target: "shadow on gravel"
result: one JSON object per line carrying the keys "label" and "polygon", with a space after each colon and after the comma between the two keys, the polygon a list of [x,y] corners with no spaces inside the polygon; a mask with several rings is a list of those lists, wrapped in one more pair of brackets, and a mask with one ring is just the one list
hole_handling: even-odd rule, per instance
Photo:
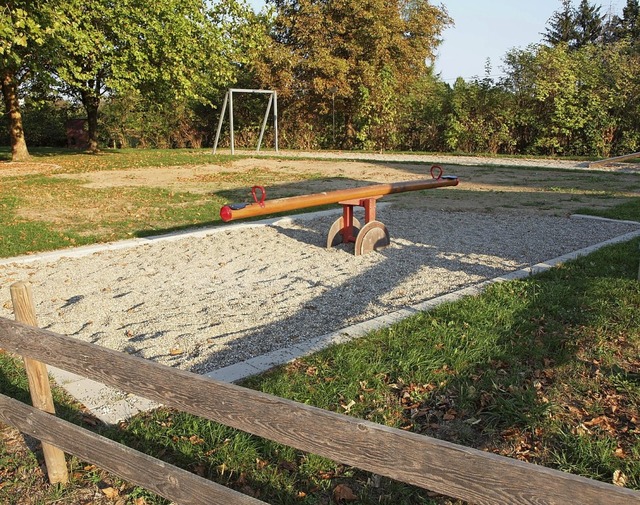
{"label": "shadow on gravel", "polygon": [[[588,234],[593,223],[570,221],[563,218],[523,216],[518,220],[499,219],[487,214],[449,213],[397,209],[392,207],[379,211],[380,220],[388,225],[393,244],[386,249],[371,253],[371,258],[353,257],[353,245],[340,245],[331,252],[325,251],[326,233],[330,224],[339,214],[300,222],[298,227],[272,226],[277,231],[293,240],[307,244],[311,255],[334,254],[336,278],[360,262],[373,260],[365,271],[355,269],[356,274],[347,276],[337,285],[326,280],[326,290],[299,306],[293,314],[268,324],[257,322],[250,335],[238,333],[236,340],[229,342],[227,348],[205,358],[194,360],[193,372],[202,373],[339,330],[350,325],[406,308],[407,302],[398,303],[395,299],[402,295],[398,290],[408,289],[415,293],[411,305],[547,260],[609,238],[617,233]],[[306,280],[306,272],[300,271],[297,275]],[[235,337],[229,333],[218,337]],[[286,261],[274,257],[272,261]]]}

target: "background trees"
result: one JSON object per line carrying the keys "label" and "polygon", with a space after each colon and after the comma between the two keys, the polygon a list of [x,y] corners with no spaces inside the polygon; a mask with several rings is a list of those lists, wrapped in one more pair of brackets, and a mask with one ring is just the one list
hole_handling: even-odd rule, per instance
{"label": "background trees", "polygon": [[442,31],[450,21],[445,10],[423,0],[339,0],[271,0],[277,12],[270,33],[270,43],[254,64],[256,80],[262,86],[277,89],[287,111],[287,123],[296,125],[284,133],[291,144],[303,147],[332,146],[334,136],[321,138],[314,132],[333,119],[333,102],[339,119],[338,145],[343,147],[388,148],[397,145],[398,125],[403,99],[415,84],[432,73],[426,62],[432,60]]}
{"label": "background trees", "polygon": [[[259,41],[252,25],[257,21],[251,10],[242,1],[226,0],[213,4],[204,0],[160,0],[153,2],[94,0],[73,0],[46,2],[18,0],[9,2],[3,9],[0,21],[0,60],[6,109],[11,117],[10,139],[15,159],[27,152],[19,120],[18,88],[21,77],[27,76],[38,83],[39,92],[48,88],[65,100],[75,100],[84,108],[88,124],[89,150],[98,150],[98,115],[103,100],[128,100],[132,104],[144,103],[151,108],[178,110],[182,107],[197,108],[189,100],[204,102],[221,87],[232,81],[239,67],[246,63],[248,50]],[[34,95],[27,88],[23,88],[24,95]]]}
{"label": "background trees", "polygon": [[[56,54],[65,55],[52,63],[50,70],[57,78],[57,84],[61,92],[76,97],[85,108],[88,120],[89,148],[96,151],[98,144],[98,112],[101,99],[106,96],[139,94],[158,103],[169,103],[187,98],[203,99],[212,86],[219,86],[231,80],[236,65],[242,62],[242,53],[238,52],[233,32],[250,14],[242,4],[229,0],[210,9],[203,0],[162,0],[151,3],[127,0],[114,3],[109,0],[70,0],[65,3],[63,24],[55,33]],[[249,34],[245,32],[243,40],[247,41]]]}
{"label": "background trees", "polygon": [[[269,0],[271,11],[256,16],[242,0],[158,0],[152,4],[130,0],[115,3],[108,0],[10,0],[0,7],[0,73],[6,112],[0,142],[13,145],[14,160],[29,156],[23,136],[40,145],[59,145],[64,142],[64,119],[80,113],[88,118],[90,147],[197,147],[211,144],[218,110],[227,87],[268,88],[279,91],[281,145],[290,148],[342,148],[602,156],[640,151],[640,5],[638,0],[627,0],[620,12],[602,15],[602,7],[587,0],[561,0],[539,44],[508,51],[500,68],[504,77],[497,80],[487,76],[448,84],[434,74],[431,63],[444,28],[452,22],[444,9],[427,0]],[[237,145],[255,145],[257,128],[265,106],[258,98],[246,96],[236,102]]]}
{"label": "background trees", "polygon": [[29,155],[25,139],[18,90],[21,83],[37,71],[43,56],[41,49],[45,44],[53,24],[53,18],[52,14],[57,2],[53,1],[49,3],[37,0],[10,0],[3,3],[0,7],[0,72],[1,86],[7,119],[7,126],[13,158],[16,162],[28,159]]}

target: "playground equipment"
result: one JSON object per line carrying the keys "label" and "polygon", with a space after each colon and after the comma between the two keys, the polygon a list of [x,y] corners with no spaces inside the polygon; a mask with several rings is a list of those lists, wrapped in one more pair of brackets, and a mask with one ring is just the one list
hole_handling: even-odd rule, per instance
{"label": "playground equipment", "polygon": [[219,119],[213,149],[212,154],[216,154],[217,149],[227,104],[229,105],[229,120],[230,144],[231,154],[235,155],[234,124],[233,93],[263,94],[268,95],[269,99],[261,127],[257,148],[256,152],[260,152],[262,141],[269,115],[273,106],[274,149],[278,153],[278,124],[277,120],[278,116],[277,105],[277,92],[272,90],[252,89],[237,89],[231,88],[225,95],[222,108]]}
{"label": "playground equipment", "polygon": [[[384,195],[458,185],[458,176],[443,176],[441,167],[435,165],[431,167],[431,179],[426,179],[385,184],[381,184],[271,200],[266,200],[266,190],[261,186],[252,186],[253,203],[229,203],[221,208],[220,215],[224,223],[232,220],[276,213],[335,203],[342,205],[344,213],[330,227],[327,238],[327,248],[343,243],[355,242],[355,255],[361,255],[388,246],[390,242],[389,233],[385,225],[376,219],[376,201]],[[355,206],[364,208],[365,216],[364,226],[354,217],[353,210]]]}

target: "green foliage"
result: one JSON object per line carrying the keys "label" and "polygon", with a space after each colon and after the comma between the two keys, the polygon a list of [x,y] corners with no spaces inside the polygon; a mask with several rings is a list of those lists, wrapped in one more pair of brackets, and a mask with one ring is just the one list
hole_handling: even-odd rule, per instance
{"label": "green foliage", "polygon": [[627,0],[626,4],[623,8],[622,13],[622,17],[614,16],[610,24],[608,37],[609,41],[614,41],[625,40],[631,45],[635,52],[640,51],[640,2],[637,0]]}
{"label": "green foliage", "polygon": [[606,157],[610,155],[633,152],[638,145],[638,119],[639,104],[637,95],[640,83],[640,75],[637,70],[638,56],[628,51],[629,45],[625,41],[603,45],[589,44],[577,49],[571,49],[564,43],[554,47],[532,46],[526,50],[512,50],[505,59],[507,75],[504,84],[514,96],[516,103],[514,110],[515,131],[519,133],[519,148],[539,153]]}
{"label": "green foliage", "polygon": [[[409,2],[401,1],[387,2],[379,0],[364,3],[359,1],[331,2],[312,0],[274,0],[276,15],[271,32],[271,42],[264,54],[255,60],[254,71],[258,82],[263,86],[278,90],[286,115],[283,121],[289,143],[301,147],[312,147],[319,139],[315,131],[327,131],[333,117],[333,103],[337,113],[339,144],[346,147],[383,148],[394,147],[397,142],[394,137],[402,103],[401,95],[407,93],[415,83],[430,73],[424,62],[433,58],[442,31],[450,21],[445,10],[422,0]],[[324,143],[331,137],[324,133]],[[316,138],[309,142],[309,136]]]}
{"label": "green foliage", "polygon": [[4,2],[0,9],[0,69],[4,75],[6,69],[18,70],[24,64],[33,62],[28,60],[33,54],[37,47],[43,44],[49,28],[46,24],[50,12],[44,2],[36,0],[10,0]]}
{"label": "green foliage", "polygon": [[73,109],[71,109],[64,103],[53,103],[49,102],[39,103],[32,103],[26,102],[22,110],[24,128],[28,133],[30,146],[37,146],[62,147],[67,146],[67,141],[65,123],[69,116],[73,114]]}
{"label": "green foliage", "polygon": [[253,34],[251,12],[245,4],[231,0],[225,0],[212,6],[202,0],[164,0],[154,3],[127,1],[114,3],[106,0],[69,0],[59,14],[61,21],[53,43],[59,57],[51,65],[62,86],[62,91],[77,98],[87,110],[90,148],[95,151],[97,143],[98,108],[103,97],[140,92],[149,103],[156,103],[161,108],[171,109],[173,100],[183,101],[186,97],[203,101],[208,91],[231,81],[238,65],[245,63],[247,49],[257,45],[257,38]]}
{"label": "green foliage", "polygon": [[562,0],[562,8],[555,12],[548,22],[548,26],[543,36],[545,41],[551,45],[555,45],[563,43],[568,44],[576,38],[575,15],[571,0]]}
{"label": "green foliage", "polygon": [[601,7],[591,4],[586,0],[580,0],[578,8],[574,8],[571,0],[562,0],[562,8],[555,12],[548,22],[547,28],[544,34],[544,40],[552,46],[563,44],[575,49],[600,41],[605,33],[604,17],[600,13]]}
{"label": "green foliage", "polygon": [[200,148],[207,131],[214,131],[212,127],[207,128],[201,117],[197,116],[194,101],[184,97],[175,99],[170,103],[152,100],[136,91],[132,91],[107,98],[100,110],[100,141],[102,145],[120,148],[132,147],[149,148]]}
{"label": "green foliage", "polygon": [[448,148],[454,151],[470,152],[481,152],[495,154],[499,152],[512,152],[513,136],[511,132],[512,122],[511,106],[512,102],[511,95],[500,86],[496,86],[490,78],[466,82],[460,78],[454,84],[451,96],[451,111],[446,125],[445,136]]}
{"label": "green foliage", "polygon": [[575,47],[578,48],[598,42],[603,35],[604,24],[603,26],[604,16],[600,14],[601,7],[589,3],[588,0],[581,0],[575,14],[576,36]]}

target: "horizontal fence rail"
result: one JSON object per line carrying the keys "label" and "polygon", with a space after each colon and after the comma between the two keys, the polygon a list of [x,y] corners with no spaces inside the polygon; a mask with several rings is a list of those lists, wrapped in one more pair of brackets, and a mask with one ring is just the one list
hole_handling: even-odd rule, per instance
{"label": "horizontal fence rail", "polygon": [[22,432],[49,443],[68,453],[73,454],[121,477],[182,505],[258,505],[264,502],[243,494],[174,466],[101,436],[28,405],[0,394],[0,421],[16,428]]}
{"label": "horizontal fence rail", "polygon": [[477,504],[550,504],[579,503],[618,505],[640,504],[639,492],[512,459],[324,410],[208,378],[12,321],[0,317],[0,348],[73,372],[180,410],[218,422],[237,429],[374,473]]}

